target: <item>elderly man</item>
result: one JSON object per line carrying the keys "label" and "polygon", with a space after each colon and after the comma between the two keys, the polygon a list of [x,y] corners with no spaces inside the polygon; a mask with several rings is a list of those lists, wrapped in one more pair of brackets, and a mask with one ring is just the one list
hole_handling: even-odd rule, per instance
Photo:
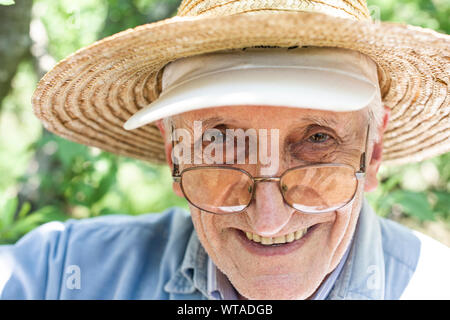
{"label": "elderly man", "polygon": [[310,1],[271,2],[243,1],[225,3],[218,1],[183,1],[175,18],[108,38],[67,58],[42,79],[33,99],[34,110],[48,129],[67,138],[116,153],[156,162],[165,159],[172,171],[174,192],[189,202],[190,214],[179,209],[137,217],[116,216],[47,224],[25,236],[15,245],[1,248],[0,257],[3,278],[0,284],[1,298],[104,299],[358,299],[449,298],[450,249],[425,236],[377,216],[364,199],[364,191],[375,190],[382,153],[391,164],[415,161],[448,151],[448,69],[443,49],[450,47],[448,37],[417,28],[412,31],[401,26],[370,23],[367,8],[359,1],[327,1],[311,5]]}

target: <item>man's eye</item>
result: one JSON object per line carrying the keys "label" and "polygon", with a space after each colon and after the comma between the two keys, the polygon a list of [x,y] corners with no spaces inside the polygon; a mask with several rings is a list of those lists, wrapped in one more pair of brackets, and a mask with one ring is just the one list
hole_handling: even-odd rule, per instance
{"label": "man's eye", "polygon": [[331,137],[328,134],[324,133],[317,133],[311,136],[310,136],[308,140],[311,142],[316,143],[322,143],[327,141]]}

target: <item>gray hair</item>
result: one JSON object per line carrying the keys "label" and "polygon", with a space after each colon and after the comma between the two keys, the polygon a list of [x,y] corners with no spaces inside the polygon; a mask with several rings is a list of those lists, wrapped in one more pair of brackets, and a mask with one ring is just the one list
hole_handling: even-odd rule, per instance
{"label": "gray hair", "polygon": [[383,102],[382,102],[380,90],[377,90],[376,96],[368,106],[368,114],[369,122],[370,126],[369,141],[373,141],[375,143],[379,141],[378,129],[382,126],[383,122],[384,112]]}

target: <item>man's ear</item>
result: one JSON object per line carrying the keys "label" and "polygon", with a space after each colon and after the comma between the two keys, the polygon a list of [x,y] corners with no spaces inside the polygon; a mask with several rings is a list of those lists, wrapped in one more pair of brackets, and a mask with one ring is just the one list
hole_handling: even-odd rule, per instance
{"label": "man's ear", "polygon": [[383,135],[386,129],[390,116],[390,108],[384,106],[384,110],[383,121],[381,125],[377,130],[378,142],[374,143],[370,162],[367,168],[365,185],[364,192],[370,192],[376,189],[378,185],[377,173],[381,164],[382,159],[383,147]]}
{"label": "man's ear", "polygon": [[[172,145],[169,140],[167,135],[169,134],[164,127],[163,122],[162,120],[157,120],[155,123],[156,125],[160,131],[163,138],[164,142],[165,155],[167,163],[171,171],[173,170],[172,151]],[[185,197],[184,196],[182,192],[181,187],[179,182],[173,182],[173,190],[175,194],[181,197]]]}

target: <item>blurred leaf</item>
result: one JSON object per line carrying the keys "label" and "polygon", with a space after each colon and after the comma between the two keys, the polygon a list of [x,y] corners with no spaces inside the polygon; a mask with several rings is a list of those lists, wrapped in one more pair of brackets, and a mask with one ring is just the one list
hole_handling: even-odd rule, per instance
{"label": "blurred leaf", "polygon": [[[69,217],[64,214],[55,206],[46,206],[32,213],[29,213],[31,207],[29,203],[25,202],[22,206],[16,219],[12,219],[9,223],[0,227],[0,244],[7,243],[13,243],[21,237],[33,229],[44,223],[57,220],[60,221],[64,221]],[[18,198],[15,198],[9,200],[13,200]]]}
{"label": "blurred leaf", "polygon": [[27,202],[24,202],[18,214],[17,215],[17,219],[21,219],[25,217],[28,214],[31,209],[31,205],[29,201],[25,201]]}
{"label": "blurred leaf", "polygon": [[0,212],[1,228],[6,228],[10,227],[13,223],[18,204],[18,200],[16,196],[12,197],[5,197],[4,201],[0,201]]}
{"label": "blurred leaf", "polygon": [[400,175],[393,175],[388,178],[381,184],[383,191],[388,192],[392,190],[399,185],[402,180],[402,176]]}
{"label": "blurred leaf", "polygon": [[30,231],[42,224],[48,221],[44,215],[40,213],[33,213],[26,216],[19,220],[17,220],[8,228],[0,230],[0,244],[10,243],[14,243],[20,238]]}
{"label": "blurred leaf", "polygon": [[106,208],[108,207],[101,209],[99,213],[97,214],[99,215],[103,215],[118,214],[118,212],[117,211],[110,208]]}
{"label": "blurred leaf", "polygon": [[76,157],[80,157],[86,154],[88,150],[85,145],[78,144],[68,140],[57,137],[56,140],[58,144],[58,148],[55,155],[61,161],[64,166],[70,166]]}
{"label": "blurred leaf", "polygon": [[446,192],[438,191],[433,192],[433,193],[437,198],[436,205],[435,203],[434,210],[437,212],[445,218],[450,218],[450,193]]}
{"label": "blurred leaf", "polygon": [[396,190],[390,195],[395,203],[401,206],[404,212],[417,218],[422,221],[429,220],[434,220],[434,214],[430,204],[427,198],[426,194],[422,193],[402,190]]}
{"label": "blurred leaf", "polygon": [[101,179],[99,185],[95,190],[93,194],[93,198],[97,201],[103,198],[116,182],[116,178],[117,166],[114,162],[109,170]]}
{"label": "blurred leaf", "polygon": [[64,221],[68,219],[70,217],[61,211],[61,209],[56,206],[48,205],[50,206],[45,206],[34,212],[32,213],[43,217],[43,221],[45,222],[58,221]]}

